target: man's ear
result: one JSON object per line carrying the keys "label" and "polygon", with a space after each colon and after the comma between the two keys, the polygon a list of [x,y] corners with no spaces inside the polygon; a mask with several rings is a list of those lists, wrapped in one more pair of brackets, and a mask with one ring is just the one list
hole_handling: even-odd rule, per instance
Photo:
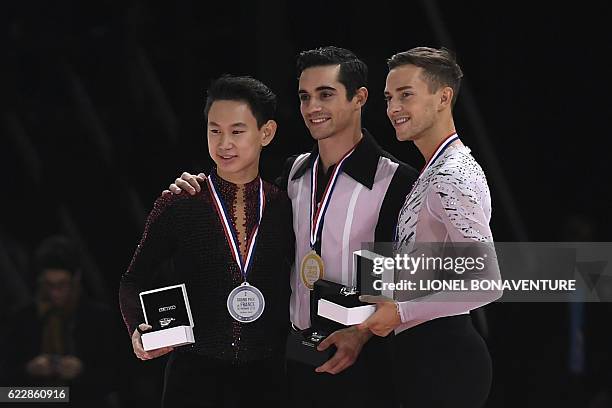
{"label": "man's ear", "polygon": [[277,128],[277,124],[276,121],[272,120],[268,120],[261,128],[262,136],[261,142],[262,146],[267,146],[273,139],[276,133]]}
{"label": "man's ear", "polygon": [[362,109],[367,101],[368,97],[368,89],[365,87],[361,87],[357,89],[353,99],[356,103],[358,108]]}
{"label": "man's ear", "polygon": [[454,90],[450,87],[446,86],[441,89],[440,94],[439,106],[439,110],[441,110],[452,107],[452,101],[454,94]]}

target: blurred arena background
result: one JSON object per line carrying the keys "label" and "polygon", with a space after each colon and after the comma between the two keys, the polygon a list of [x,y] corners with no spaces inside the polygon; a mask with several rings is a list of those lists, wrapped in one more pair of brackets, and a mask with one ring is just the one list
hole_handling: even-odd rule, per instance
{"label": "blurred arena background", "polygon": [[[496,241],[609,241],[611,197],[608,169],[609,57],[608,8],[603,3],[573,2],[546,7],[533,2],[378,1],[369,3],[315,0],[306,3],[279,0],[242,2],[55,1],[23,1],[0,5],[2,60],[0,106],[2,216],[0,220],[0,322],[11,322],[17,311],[35,298],[38,287],[34,259],[39,244],[50,235],[63,234],[78,243],[82,296],[106,306],[108,320],[89,321],[86,330],[109,344],[99,347],[106,375],[99,406],[118,407],[158,403],[163,377],[164,358],[144,363],[136,359],[118,309],[117,287],[143,231],[144,221],[155,199],[182,171],[208,171],[211,164],[207,152],[202,111],[205,90],[210,80],[224,73],[249,74],[267,83],[279,95],[278,136],[262,157],[262,175],[270,181],[279,172],[285,156],[310,149],[312,142],[299,114],[295,59],[300,50],[331,44],[354,50],[369,66],[369,97],[363,122],[385,149],[419,169],[423,163],[414,145],[398,143],[386,117],[383,94],[387,57],[415,46],[445,46],[455,51],[465,75],[455,112],[458,131],[486,172],[494,201],[492,227]],[[485,308],[487,320],[478,326],[488,342],[494,362],[494,383],[487,407],[611,407],[612,372],[609,304],[491,304]],[[0,386],[16,385],[10,363],[12,334],[0,328]],[[162,268],[157,282],[167,281],[167,268]]]}

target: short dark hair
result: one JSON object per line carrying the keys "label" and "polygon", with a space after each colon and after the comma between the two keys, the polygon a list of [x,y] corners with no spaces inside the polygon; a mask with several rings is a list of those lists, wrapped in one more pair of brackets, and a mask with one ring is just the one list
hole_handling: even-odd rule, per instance
{"label": "short dark hair", "polygon": [[256,120],[259,129],[268,121],[274,118],[277,102],[276,95],[264,84],[260,81],[248,76],[240,76],[224,75],[213,81],[207,91],[207,97],[205,105],[204,112],[207,117],[213,102],[220,100],[239,101],[245,102],[249,107]]}
{"label": "short dark hair", "polygon": [[347,100],[352,100],[359,88],[367,86],[368,66],[351,51],[343,48],[331,46],[327,46],[310,50],[302,51],[297,58],[297,64],[298,78],[304,70],[308,68],[321,66],[340,65],[338,80],[346,88]]}
{"label": "short dark hair", "polygon": [[429,88],[431,92],[435,92],[443,86],[447,86],[453,89],[452,107],[455,103],[459,92],[463,73],[456,60],[454,53],[444,47],[439,49],[427,47],[417,47],[403,52],[397,53],[387,60],[389,70],[405,65],[413,65],[423,69],[425,79],[429,84]]}
{"label": "short dark hair", "polygon": [[38,247],[34,256],[34,264],[37,274],[40,274],[46,270],[51,269],[61,269],[69,272],[73,276],[81,269],[81,254],[78,246],[70,239],[61,235],[57,235],[46,238]]}

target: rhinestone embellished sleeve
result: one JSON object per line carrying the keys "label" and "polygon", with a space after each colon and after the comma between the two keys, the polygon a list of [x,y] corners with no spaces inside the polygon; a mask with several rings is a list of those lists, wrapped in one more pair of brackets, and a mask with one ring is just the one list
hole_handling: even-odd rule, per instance
{"label": "rhinestone embellished sleeve", "polygon": [[481,168],[471,155],[466,146],[448,148],[443,156],[418,179],[400,212],[398,220],[398,248],[405,248],[412,242],[446,242],[473,241],[488,242],[493,240],[489,225],[491,210],[490,195],[486,179]]}
{"label": "rhinestone embellished sleeve", "polygon": [[444,223],[448,236],[448,240],[453,242],[468,241],[491,242],[493,238],[489,225],[491,214],[490,195],[486,179],[482,170],[476,161],[469,154],[458,154],[448,159],[446,165],[434,177],[427,195],[427,211],[431,217],[434,217]]}
{"label": "rhinestone embellished sleeve", "polygon": [[[406,199],[398,220],[398,250],[409,254],[417,248],[429,250],[425,243],[471,242],[490,243],[480,248],[486,249],[490,255],[488,267],[480,271],[470,271],[469,278],[477,280],[482,279],[498,280],[500,276],[494,249],[492,244],[493,238],[489,225],[491,214],[490,194],[484,173],[465,146],[450,146],[435,164],[428,169],[416,183],[411,193]],[[468,291],[457,294],[442,290],[416,299],[404,299],[405,294],[397,293],[393,296],[398,302],[402,325],[395,330],[398,333],[422,322],[441,317],[466,313],[493,301],[501,296],[501,292],[492,291],[485,293]]]}

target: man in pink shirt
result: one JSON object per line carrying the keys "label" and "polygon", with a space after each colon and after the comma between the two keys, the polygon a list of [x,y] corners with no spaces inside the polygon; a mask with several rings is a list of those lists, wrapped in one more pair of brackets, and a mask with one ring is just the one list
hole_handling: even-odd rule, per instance
{"label": "man in pink shirt", "polygon": [[[485,175],[457,134],[452,114],[463,74],[452,54],[446,49],[419,47],[392,56],[388,61],[389,71],[384,92],[387,103],[387,114],[395,130],[398,141],[413,141],[427,162],[407,197],[398,217],[396,240],[400,253],[407,253],[418,245],[419,253],[431,243],[441,243],[451,248],[454,243],[475,243],[470,247],[491,253],[493,262],[481,271],[466,272],[465,277],[474,280],[498,280],[499,276],[489,223],[491,215],[491,200]],[[406,406],[449,407],[480,407],[486,401],[491,382],[491,362],[486,345],[472,325],[469,312],[499,298],[502,291],[468,291],[459,293],[442,290],[417,299],[408,299],[406,295],[396,292],[393,301],[361,297],[377,302],[377,312],[358,327],[382,337],[395,331],[393,367],[399,399]]]}

